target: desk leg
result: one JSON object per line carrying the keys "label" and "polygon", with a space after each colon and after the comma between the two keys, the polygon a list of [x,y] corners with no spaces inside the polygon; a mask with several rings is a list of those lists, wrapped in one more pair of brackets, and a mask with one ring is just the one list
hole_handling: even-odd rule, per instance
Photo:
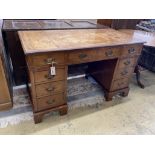
{"label": "desk leg", "polygon": [[41,123],[43,118],[43,115],[39,114],[35,114],[34,112],[34,120],[35,124]]}
{"label": "desk leg", "polygon": [[113,97],[114,96],[118,94],[123,97],[124,97],[128,96],[129,90],[129,88],[123,88],[125,89],[121,89],[116,91],[105,91],[105,100],[107,101],[111,101]]}
{"label": "desk leg", "polygon": [[68,107],[66,106],[67,107],[63,107],[63,108],[59,110],[59,112],[61,116],[66,115],[68,111]]}
{"label": "desk leg", "polygon": [[111,101],[114,95],[114,93],[112,92],[106,92],[105,90],[105,100],[107,101]]}
{"label": "desk leg", "polygon": [[57,111],[61,114],[59,115],[63,115],[67,114],[68,110],[68,107],[66,102],[65,104],[51,109],[43,110],[45,111],[35,112],[33,113],[34,119],[35,124],[41,123],[45,114],[46,114],[53,111]]}
{"label": "desk leg", "polygon": [[134,73],[135,72],[136,73],[136,77],[137,83],[139,87],[144,89],[144,85],[140,80],[140,70],[138,65],[136,65]]}

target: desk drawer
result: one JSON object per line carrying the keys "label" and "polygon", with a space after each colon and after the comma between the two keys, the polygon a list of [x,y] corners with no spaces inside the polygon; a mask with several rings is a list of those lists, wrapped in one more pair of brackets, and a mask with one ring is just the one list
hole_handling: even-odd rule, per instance
{"label": "desk drawer", "polygon": [[49,76],[49,71],[50,73],[49,69],[41,71],[35,71],[34,73],[34,77],[35,83],[48,82],[54,81],[63,80],[66,78],[65,73],[66,75],[66,71],[65,68],[56,68],[56,75],[54,76]]}
{"label": "desk drawer", "polygon": [[130,67],[134,67],[135,66],[137,61],[137,57],[133,57],[135,58],[128,58],[122,59],[119,61],[119,65],[118,68],[120,69],[121,68]]}
{"label": "desk drawer", "polygon": [[122,48],[121,52],[122,50],[121,55],[123,57],[128,57],[138,55],[140,55],[140,53],[142,49],[142,45],[129,45],[131,46],[126,46],[122,47]]}
{"label": "desk drawer", "polygon": [[112,91],[119,89],[125,88],[128,87],[129,81],[129,79],[127,78],[123,78],[125,79],[116,80],[113,82]]}
{"label": "desk drawer", "polygon": [[107,48],[90,49],[82,50],[76,50],[69,53],[68,58],[68,63],[71,64],[75,64],[89,62],[102,60],[111,59],[119,57],[120,53],[120,48],[109,48],[105,47]]}
{"label": "desk drawer", "polygon": [[66,101],[65,100],[64,93],[60,93],[60,94],[51,95],[51,96],[44,97],[37,99],[37,110],[39,111],[44,110],[55,107],[65,104]]}
{"label": "desk drawer", "polygon": [[134,70],[134,68],[132,67],[127,68],[119,69],[115,75],[115,79],[121,79],[125,77],[130,77],[132,74]]}
{"label": "desk drawer", "polygon": [[64,92],[65,90],[64,91],[65,86],[65,82],[63,81],[59,81],[57,82],[53,82],[49,83],[41,84],[36,85],[36,93],[37,97],[46,96],[47,95],[51,95],[58,92]]}
{"label": "desk drawer", "polygon": [[65,54],[61,52],[56,52],[58,53],[49,53],[43,54],[33,55],[29,57],[28,62],[29,66],[37,67],[42,66],[46,66],[51,65],[52,60],[54,62],[56,62],[56,65],[60,65],[65,63]]}

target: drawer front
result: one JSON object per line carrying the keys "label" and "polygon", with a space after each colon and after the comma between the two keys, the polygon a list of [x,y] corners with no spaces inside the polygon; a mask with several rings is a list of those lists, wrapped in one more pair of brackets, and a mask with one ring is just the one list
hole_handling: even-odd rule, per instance
{"label": "drawer front", "polygon": [[45,110],[50,108],[59,106],[65,104],[65,102],[64,93],[60,93],[62,94],[56,94],[51,96],[45,97],[44,97],[37,99],[37,109],[38,111]]}
{"label": "drawer front", "polygon": [[120,53],[120,49],[118,48],[99,48],[97,49],[93,49],[81,50],[77,50],[73,51],[68,54],[68,61],[66,61],[70,64],[75,64],[89,62],[102,60],[107,59],[112,59],[118,57],[119,57]]}
{"label": "drawer front", "polygon": [[65,86],[65,85],[64,81],[59,81],[57,82],[53,82],[49,83],[41,84],[36,85],[36,93],[37,97],[39,97],[49,95],[53,95],[55,93],[62,92],[66,91],[64,90]]}
{"label": "drawer front", "polygon": [[128,58],[122,59],[119,61],[119,65],[118,68],[120,69],[121,68],[130,67],[134,67],[135,66],[137,61],[137,57],[133,57],[135,58]]}
{"label": "drawer front", "polygon": [[120,69],[118,70],[115,76],[115,79],[121,79],[125,77],[130,77],[132,74],[134,70],[134,68],[132,67],[128,67],[130,68],[126,68]]}
{"label": "drawer front", "polygon": [[42,71],[35,71],[34,73],[34,77],[35,83],[48,82],[62,80],[66,79],[65,78],[65,68],[56,68],[56,75],[54,76],[50,76],[49,73],[50,73],[50,69]]}
{"label": "drawer front", "polygon": [[142,46],[140,45],[129,45],[131,46],[126,46],[122,47],[122,48],[121,52],[122,50],[121,55],[123,57],[128,57],[138,55],[140,55],[142,48]]}
{"label": "drawer front", "polygon": [[126,78],[119,80],[115,80],[113,83],[112,90],[116,90],[128,87],[129,81],[129,79],[127,78]]}
{"label": "drawer front", "polygon": [[65,54],[60,52],[60,53],[58,52],[56,53],[51,53],[47,54],[49,53],[44,54],[32,55],[28,60],[29,67],[30,66],[38,67],[41,66],[47,66],[52,64],[53,61],[55,66],[56,63],[56,65],[60,65],[65,63]]}

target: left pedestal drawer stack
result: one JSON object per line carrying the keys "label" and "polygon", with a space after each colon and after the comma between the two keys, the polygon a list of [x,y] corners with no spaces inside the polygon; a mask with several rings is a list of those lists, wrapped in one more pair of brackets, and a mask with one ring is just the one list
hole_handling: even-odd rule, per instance
{"label": "left pedestal drawer stack", "polygon": [[[34,119],[35,123],[38,123],[42,121],[43,115],[51,111],[59,110],[60,114],[62,115],[67,113],[66,87],[67,83],[67,67],[65,64],[65,54],[62,52],[57,53],[51,52],[47,53],[30,55],[26,56],[28,68],[29,77],[31,85],[30,87],[31,97],[33,105]],[[51,75],[51,67],[55,67],[55,75]]]}

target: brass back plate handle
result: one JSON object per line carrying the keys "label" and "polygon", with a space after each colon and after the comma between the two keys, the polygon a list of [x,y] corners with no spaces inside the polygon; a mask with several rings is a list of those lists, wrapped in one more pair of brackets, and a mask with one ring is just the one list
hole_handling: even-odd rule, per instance
{"label": "brass back plate handle", "polygon": [[87,54],[81,53],[80,55],[79,53],[79,58],[82,59],[87,58],[89,56]]}
{"label": "brass back plate handle", "polygon": [[55,60],[55,58],[48,58],[43,61],[48,65],[56,65],[57,63]]}
{"label": "brass back plate handle", "polygon": [[130,54],[135,53],[135,48],[131,48],[129,49],[128,50],[129,55]]}
{"label": "brass back plate handle", "polygon": [[51,99],[53,100],[49,100],[45,103],[50,104],[54,104],[55,103],[55,99]]}
{"label": "brass back plate handle", "polygon": [[110,51],[106,51],[105,54],[105,55],[109,57],[113,56],[113,51],[111,49]]}

